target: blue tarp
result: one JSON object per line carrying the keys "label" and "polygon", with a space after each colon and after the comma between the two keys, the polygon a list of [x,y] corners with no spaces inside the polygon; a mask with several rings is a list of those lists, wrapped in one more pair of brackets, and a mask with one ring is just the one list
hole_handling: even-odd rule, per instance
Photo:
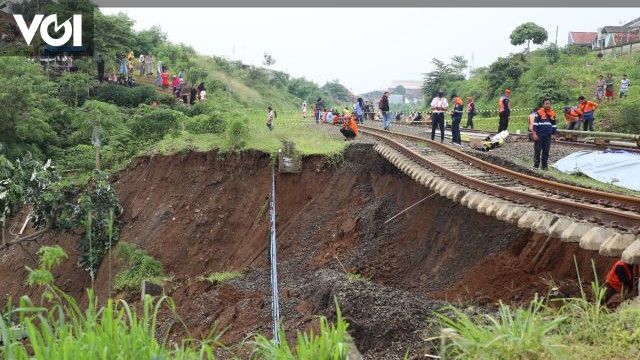
{"label": "blue tarp", "polygon": [[633,190],[640,191],[640,155],[624,151],[580,151],[571,154],[557,161],[553,166],[560,171],[566,173],[581,173],[596,180]]}

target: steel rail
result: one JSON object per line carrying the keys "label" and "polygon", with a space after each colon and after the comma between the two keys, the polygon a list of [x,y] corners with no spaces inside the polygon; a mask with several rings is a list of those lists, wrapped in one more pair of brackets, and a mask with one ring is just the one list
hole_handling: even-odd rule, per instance
{"label": "steel rail", "polygon": [[[439,173],[457,183],[473,189],[511,201],[519,203],[527,203],[544,210],[601,223],[614,227],[620,227],[640,231],[640,213],[611,207],[603,207],[614,201],[605,199],[610,196],[617,201],[624,200],[626,204],[632,204],[636,206],[640,203],[640,199],[616,194],[612,194],[588,189],[584,189],[537,178],[506,169],[479,159],[437,142],[415,136],[394,132],[380,130],[362,126],[360,132],[380,140],[419,164]],[[559,199],[544,195],[520,191],[461,174],[455,169],[450,169],[433,161],[427,157],[390,138],[390,135],[427,143],[458,160],[490,173],[505,175],[521,183],[532,184],[538,189],[560,195],[566,189],[573,194],[587,194],[591,197],[598,196],[598,202],[599,206],[574,200]],[[589,196],[581,196],[579,200],[583,201]],[[450,154],[461,156],[459,158]]]}

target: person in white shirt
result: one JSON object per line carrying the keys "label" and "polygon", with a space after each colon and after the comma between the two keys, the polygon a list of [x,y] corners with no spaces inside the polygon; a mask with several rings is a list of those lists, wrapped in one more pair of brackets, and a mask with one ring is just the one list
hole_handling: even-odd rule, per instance
{"label": "person in white shirt", "polygon": [[620,98],[628,96],[627,95],[627,94],[630,84],[629,80],[627,79],[627,75],[623,75],[623,79],[621,80],[620,93]]}
{"label": "person in white shirt", "polygon": [[302,104],[302,108],[303,118],[306,118],[307,114],[307,103],[305,100]]}
{"label": "person in white shirt", "polygon": [[142,54],[140,54],[139,59],[139,68],[140,76],[143,76],[145,72],[145,56]]}
{"label": "person in white shirt", "polygon": [[447,100],[444,96],[443,91],[438,91],[436,97],[434,97],[431,103],[432,117],[432,127],[431,140],[435,139],[436,128],[440,127],[441,142],[444,142],[445,126],[444,119],[444,115],[447,110],[449,104]]}
{"label": "person in white shirt", "polygon": [[205,101],[206,97],[206,92],[205,90],[201,90],[200,93],[200,101]]}

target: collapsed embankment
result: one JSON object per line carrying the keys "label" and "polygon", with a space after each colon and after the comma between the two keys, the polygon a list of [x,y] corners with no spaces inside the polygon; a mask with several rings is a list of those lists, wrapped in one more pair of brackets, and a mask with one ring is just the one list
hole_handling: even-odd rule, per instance
{"label": "collapsed embankment", "polygon": [[[277,179],[277,225],[281,311],[286,329],[303,329],[316,326],[317,315],[334,315],[334,296],[340,304],[358,346],[368,358],[402,358],[408,347],[417,352],[424,345],[420,330],[427,329],[430,314],[450,300],[489,304],[499,299],[512,302],[528,301],[536,291],[545,293],[551,284],[557,284],[565,293],[576,293],[575,257],[585,282],[592,280],[591,258],[601,275],[610,260],[579,249],[576,245],[543,238],[470,210],[437,195],[390,222],[384,221],[431,193],[393,167],[365,144],[349,146],[340,165],[316,156],[305,160],[301,174],[278,174]],[[233,345],[257,333],[270,334],[270,289],[268,269],[268,201],[271,177],[270,157],[264,153],[219,154],[213,152],[139,158],[114,179],[123,209],[121,240],[140,246],[160,261],[171,278],[165,285],[165,292],[175,300],[179,313],[194,336],[206,335],[214,325],[227,329],[222,340]],[[77,235],[50,233],[40,244],[60,243],[71,256],[56,272],[56,283],[80,299],[91,282],[85,272],[75,266],[78,257],[73,245]],[[25,265],[32,266],[36,243],[25,248],[13,247],[0,256],[3,293],[38,295],[24,286]],[[123,268],[119,263],[103,261],[94,286],[99,297],[116,296],[137,300],[135,293],[111,293],[113,275]],[[218,271],[241,271],[245,276],[218,286],[198,278]],[[344,272],[363,274],[369,281],[351,281]],[[176,336],[184,334],[175,323],[166,321],[161,326],[174,328]]]}

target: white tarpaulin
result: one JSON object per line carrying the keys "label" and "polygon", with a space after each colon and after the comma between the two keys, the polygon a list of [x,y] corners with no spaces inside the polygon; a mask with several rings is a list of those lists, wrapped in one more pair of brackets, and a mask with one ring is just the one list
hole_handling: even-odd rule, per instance
{"label": "white tarpaulin", "polygon": [[553,166],[560,171],[566,173],[581,173],[596,180],[633,190],[640,191],[640,155],[624,151],[580,151],[571,154],[557,161]]}

